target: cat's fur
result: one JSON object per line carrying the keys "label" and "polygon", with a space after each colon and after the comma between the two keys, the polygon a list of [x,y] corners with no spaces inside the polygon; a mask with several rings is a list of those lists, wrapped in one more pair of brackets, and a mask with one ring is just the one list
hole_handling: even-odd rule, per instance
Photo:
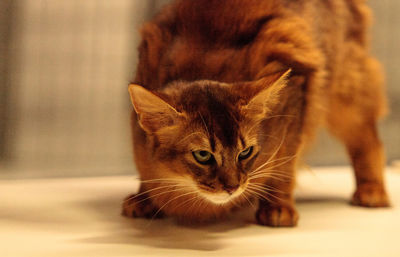
{"label": "cat's fur", "polygon": [[[386,111],[382,72],[379,63],[370,56],[367,30],[370,22],[370,11],[363,0],[180,0],[168,6],[142,29],[143,39],[139,48],[140,55],[135,82],[129,89],[135,110],[132,115],[134,154],[142,182],[139,193],[124,200],[123,211],[124,215],[153,217],[164,214],[195,222],[220,218],[238,207],[248,206],[250,200],[259,199],[256,215],[259,224],[274,226],[296,226],[298,216],[294,206],[293,192],[296,162],[300,153],[311,140],[318,126],[324,125],[345,144],[354,167],[356,182],[356,190],[352,199],[352,204],[370,207],[381,207],[389,205],[384,185],[383,171],[384,159],[383,149],[377,134],[376,122]],[[214,154],[216,161],[208,166],[196,162],[191,152],[196,150],[206,150]],[[249,146],[255,146],[249,159],[239,161],[237,155]]]}

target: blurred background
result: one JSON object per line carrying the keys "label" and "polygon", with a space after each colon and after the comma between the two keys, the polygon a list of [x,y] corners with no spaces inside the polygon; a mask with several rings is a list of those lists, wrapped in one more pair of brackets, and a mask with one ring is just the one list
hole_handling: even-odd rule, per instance
{"label": "blurred background", "polygon": [[[168,1],[154,0],[84,0],[0,0],[0,178],[25,178],[71,176],[93,176],[131,174],[135,172],[131,150],[129,123],[130,104],[127,89],[128,82],[133,78],[137,61],[137,47],[140,40],[138,30],[141,24],[148,19]],[[397,70],[400,65],[400,31],[397,27],[400,23],[400,2],[396,0],[383,0],[369,2],[375,14],[375,22],[372,31],[372,52],[385,65],[387,76],[387,89],[392,113],[380,124],[380,132],[385,145],[388,164],[400,157],[400,74]],[[312,166],[331,165],[347,165],[348,160],[343,147],[322,130],[316,146],[304,159]]]}

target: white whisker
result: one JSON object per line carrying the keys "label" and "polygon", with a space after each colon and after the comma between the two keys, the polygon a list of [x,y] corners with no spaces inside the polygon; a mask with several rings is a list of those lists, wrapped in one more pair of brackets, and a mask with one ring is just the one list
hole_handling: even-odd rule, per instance
{"label": "white whisker", "polygon": [[256,208],[246,195],[246,191],[245,190],[242,194],[242,195],[245,199],[252,207],[253,209],[257,209]]}
{"label": "white whisker", "polygon": [[210,136],[210,134],[208,128],[204,119],[200,112],[198,112],[199,115],[204,125],[206,131],[208,135],[209,138]]}
{"label": "white whisker", "polygon": [[269,197],[263,195],[260,193],[255,191],[255,190],[248,188],[248,192],[255,196],[256,196],[256,198],[265,200],[269,202],[272,202],[272,200],[268,198]]}
{"label": "white whisker", "polygon": [[259,166],[254,170],[249,173],[251,173],[257,171],[261,169],[267,165],[268,165],[270,161],[274,158],[279,151],[282,146],[284,141],[286,137],[286,133],[284,133],[281,141],[277,148],[274,152],[268,159],[265,163]]}
{"label": "white whisker", "polygon": [[259,176],[263,177],[266,176],[266,177],[268,176],[272,178],[272,177],[287,178],[293,178],[293,175],[281,170],[265,169],[249,176],[249,179],[254,179],[258,177]]}
{"label": "white whisker", "polygon": [[[271,193],[267,191],[254,187],[251,187],[249,184],[249,189],[259,193],[261,194],[263,193],[276,199],[280,201],[284,200],[283,199],[279,197],[278,197]],[[271,201],[271,199],[268,200]]]}
{"label": "white whisker", "polygon": [[272,118],[281,117],[287,117],[294,118],[297,116],[295,115],[272,115],[274,116],[270,116],[265,119],[267,120]]}
{"label": "white whisker", "polygon": [[183,187],[179,187],[181,188],[177,188],[172,190],[165,191],[154,195],[150,195],[147,197],[135,203],[140,203],[149,199],[162,195],[175,192],[180,191],[185,191],[185,188]]}
{"label": "white whisker", "polygon": [[[279,161],[283,161],[280,163],[284,163],[284,161],[292,160],[295,157],[291,156],[285,156],[287,157],[283,157],[269,161],[263,164],[266,164],[261,166],[266,166],[266,165]],[[259,167],[248,173],[251,174],[255,173],[263,169],[260,168],[265,168],[260,166]]]}
{"label": "white whisker", "polygon": [[182,139],[177,142],[176,144],[179,144],[180,143],[191,136],[197,134],[201,134],[205,135],[201,132],[194,132],[186,136]]}
{"label": "white whisker", "polygon": [[187,195],[197,193],[193,191],[192,192],[188,192],[184,194],[179,195],[173,198],[168,201],[158,209],[158,211],[152,216],[155,217],[156,217],[158,213],[160,213],[161,210],[167,205],[171,202],[179,198],[183,197]]}
{"label": "white whisker", "polygon": [[184,216],[188,213],[190,213],[190,211],[195,207],[193,206],[197,206],[195,205],[203,200],[202,199],[200,196],[196,195],[196,200],[194,201],[193,202],[191,206],[187,209],[183,216]]}
{"label": "white whisker", "polygon": [[124,200],[124,202],[134,199],[138,197],[146,194],[153,191],[162,189],[167,188],[172,188],[176,186],[176,184],[172,185],[167,185],[154,188],[150,189],[134,195]]}
{"label": "white whisker", "polygon": [[284,164],[285,164],[291,161],[297,157],[297,155],[293,155],[292,157],[287,160],[286,160],[282,162],[269,167],[267,167],[271,169],[273,168],[281,166]]}
{"label": "white whisker", "polygon": [[144,180],[140,180],[141,183],[157,183],[174,182],[179,182],[186,181],[186,179],[182,177],[183,178],[164,178],[154,179]]}
{"label": "white whisker", "polygon": [[278,189],[274,187],[260,183],[252,183],[252,187],[256,187],[261,189],[274,192],[279,193],[280,193],[284,194],[285,192]]}

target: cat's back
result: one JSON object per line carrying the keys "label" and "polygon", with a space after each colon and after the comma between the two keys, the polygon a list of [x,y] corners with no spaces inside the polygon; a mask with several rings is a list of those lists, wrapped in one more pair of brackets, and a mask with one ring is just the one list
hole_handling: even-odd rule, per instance
{"label": "cat's back", "polygon": [[173,20],[175,32],[182,36],[205,41],[212,44],[218,43],[243,44],[258,32],[272,20],[282,18],[286,19],[296,17],[302,19],[306,22],[314,29],[313,33],[320,34],[331,33],[332,29],[342,32],[346,32],[349,37],[362,37],[359,33],[365,32],[365,27],[368,25],[370,13],[365,0],[230,0],[226,1],[212,0],[180,0],[170,7],[170,12],[163,18],[169,18]]}
{"label": "cat's back", "polygon": [[[369,14],[363,0],[231,0],[227,1],[211,0],[180,0],[167,7],[152,21],[146,24],[142,31],[143,41],[140,47],[141,59],[146,58],[146,68],[138,69],[137,79],[141,80],[151,88],[156,88],[171,81],[178,79],[190,80],[205,79],[210,79],[228,82],[243,80],[252,80],[263,75],[261,70],[270,63],[276,62],[280,63],[291,62],[291,67],[303,70],[325,66],[329,69],[334,69],[342,50],[343,42],[351,40],[361,45],[366,45],[365,29],[367,26]],[[146,76],[145,71],[152,76]]]}

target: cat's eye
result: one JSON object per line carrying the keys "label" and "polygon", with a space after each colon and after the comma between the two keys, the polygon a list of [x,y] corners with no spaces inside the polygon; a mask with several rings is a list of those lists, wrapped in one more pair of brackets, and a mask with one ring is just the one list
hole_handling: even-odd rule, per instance
{"label": "cat's eye", "polygon": [[193,156],[198,163],[206,165],[207,164],[211,164],[214,159],[213,155],[209,152],[204,150],[197,150],[199,151],[194,151],[192,152]]}
{"label": "cat's eye", "polygon": [[252,153],[253,151],[253,146],[249,146],[251,147],[246,148],[244,151],[240,152],[238,157],[240,161],[241,160],[247,159]]}

